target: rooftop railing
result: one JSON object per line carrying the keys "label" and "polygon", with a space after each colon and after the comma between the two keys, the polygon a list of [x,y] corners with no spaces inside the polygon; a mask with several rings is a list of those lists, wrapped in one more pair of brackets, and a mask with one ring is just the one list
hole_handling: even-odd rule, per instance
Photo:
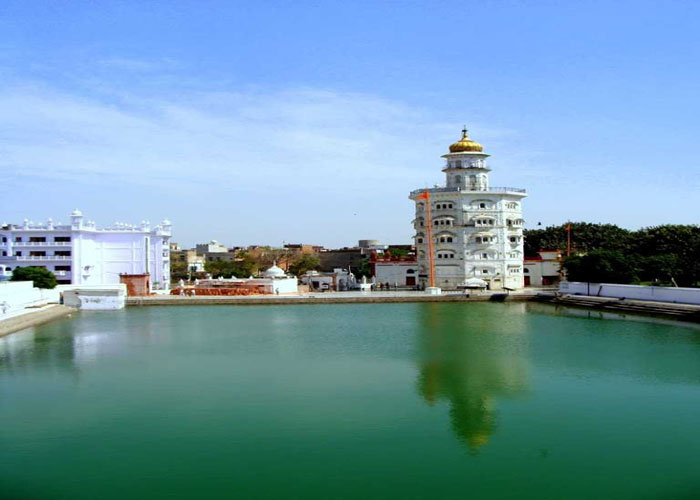
{"label": "rooftop railing", "polygon": [[12,242],[13,246],[71,246],[73,242],[42,242],[20,241]]}
{"label": "rooftop railing", "polygon": [[528,193],[525,189],[510,187],[498,187],[478,188],[446,187],[435,187],[433,188],[427,188],[411,191],[410,195],[411,197],[419,195],[426,191],[433,193],[459,192],[472,193],[504,193],[511,192],[523,194]]}

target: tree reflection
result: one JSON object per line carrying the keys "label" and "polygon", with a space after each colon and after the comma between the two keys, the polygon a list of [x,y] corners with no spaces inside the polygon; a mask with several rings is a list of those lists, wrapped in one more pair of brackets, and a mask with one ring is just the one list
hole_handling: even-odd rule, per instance
{"label": "tree reflection", "polygon": [[418,391],[430,405],[443,398],[449,401],[452,427],[457,437],[467,445],[472,452],[476,452],[489,441],[497,426],[496,403],[499,396],[514,396],[527,390],[528,367],[527,352],[527,340],[524,325],[525,311],[513,306],[508,306],[508,312],[494,314],[493,308],[455,306],[448,307],[423,307],[419,344],[419,364]]}

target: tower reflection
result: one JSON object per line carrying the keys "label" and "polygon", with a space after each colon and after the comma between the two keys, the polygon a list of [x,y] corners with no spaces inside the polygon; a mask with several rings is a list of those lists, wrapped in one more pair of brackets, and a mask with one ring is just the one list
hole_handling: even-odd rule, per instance
{"label": "tower reflection", "polygon": [[496,404],[499,397],[512,397],[528,390],[528,374],[527,343],[524,308],[508,305],[508,314],[501,314],[492,307],[486,308],[476,304],[468,307],[457,305],[447,307],[437,304],[430,304],[422,310],[421,327],[419,333],[419,363],[418,390],[422,397],[431,405],[443,398],[449,401],[452,428],[459,440],[465,443],[472,452],[476,452],[491,439],[497,425]]}

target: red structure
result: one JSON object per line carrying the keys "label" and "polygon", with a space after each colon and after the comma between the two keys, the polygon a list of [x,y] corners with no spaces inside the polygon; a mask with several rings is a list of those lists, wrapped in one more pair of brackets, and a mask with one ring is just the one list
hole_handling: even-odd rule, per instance
{"label": "red structure", "polygon": [[126,284],[127,288],[127,296],[146,296],[150,294],[150,288],[149,284],[150,278],[150,274],[120,274],[120,283]]}

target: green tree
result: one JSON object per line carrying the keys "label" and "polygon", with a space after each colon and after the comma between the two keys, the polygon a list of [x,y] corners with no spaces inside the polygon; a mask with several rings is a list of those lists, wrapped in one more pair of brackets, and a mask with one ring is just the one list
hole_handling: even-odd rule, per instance
{"label": "green tree", "polygon": [[409,251],[409,250],[402,248],[394,247],[390,247],[385,251],[388,253],[392,256],[395,257],[404,257],[408,255]]}
{"label": "green tree", "polygon": [[320,261],[318,257],[312,254],[301,254],[295,259],[289,267],[289,271],[292,275],[299,276],[303,275],[308,271],[318,269],[320,266]]}
{"label": "green tree", "polygon": [[584,255],[579,255],[570,257],[564,260],[563,264],[569,281],[574,281],[600,283],[613,283],[628,284],[637,281],[636,271],[632,261],[622,253],[617,251],[603,250],[596,250]]}
{"label": "green tree", "polygon": [[[632,232],[612,224],[594,224],[583,222],[571,222],[571,237],[572,249],[576,252],[589,252],[600,249],[627,252],[632,242]],[[563,250],[567,248],[567,223],[559,226],[551,226],[544,229],[528,230],[523,231],[525,239],[525,256],[535,257],[540,250]]]}
{"label": "green tree", "polygon": [[55,275],[47,269],[35,267],[20,267],[13,270],[11,281],[33,281],[33,286],[39,288],[48,289],[52,289],[56,287],[57,283]]}
{"label": "green tree", "polygon": [[209,261],[205,262],[205,270],[215,278],[221,277],[226,278],[236,277],[243,278],[256,274],[258,270],[258,264],[256,260],[247,253],[241,253],[232,261]]}
{"label": "green tree", "polygon": [[171,261],[170,270],[171,281],[178,281],[181,279],[188,279],[189,273],[187,267],[187,262],[175,262]]}
{"label": "green tree", "polygon": [[363,277],[367,277],[368,279],[372,277],[372,269],[369,256],[365,256],[362,260],[355,270],[354,269],[354,274],[359,278]]}

